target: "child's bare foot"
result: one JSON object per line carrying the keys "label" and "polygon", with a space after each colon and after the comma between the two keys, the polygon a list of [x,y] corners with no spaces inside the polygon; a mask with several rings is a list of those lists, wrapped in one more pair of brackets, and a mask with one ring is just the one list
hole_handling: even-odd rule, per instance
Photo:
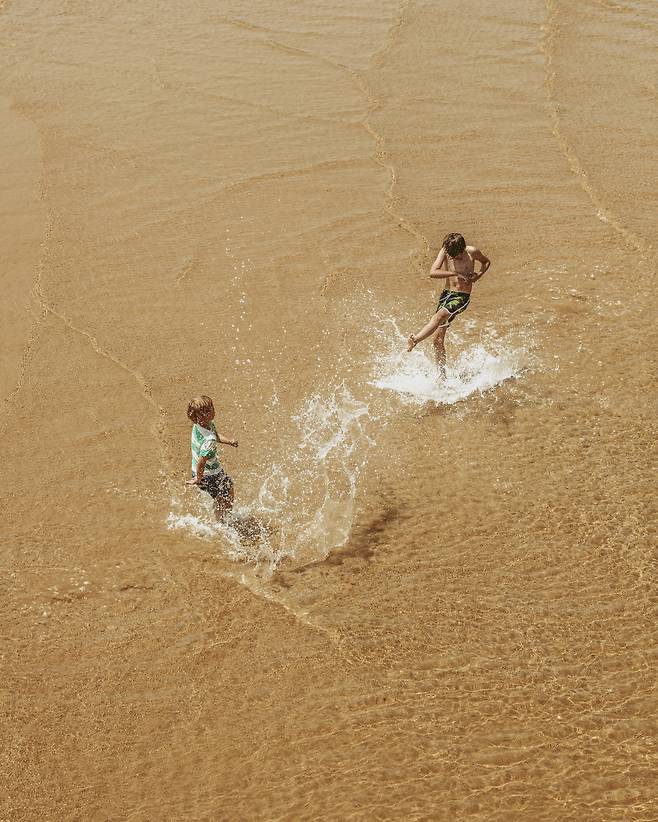
{"label": "child's bare foot", "polygon": [[411,334],[408,338],[408,344],[407,351],[409,352],[413,350],[417,344],[417,340],[413,334]]}

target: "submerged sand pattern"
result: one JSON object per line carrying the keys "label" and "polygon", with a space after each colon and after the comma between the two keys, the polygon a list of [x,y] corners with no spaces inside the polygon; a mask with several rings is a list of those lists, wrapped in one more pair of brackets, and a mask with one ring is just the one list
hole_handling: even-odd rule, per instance
{"label": "submerged sand pattern", "polygon": [[[295,819],[652,820],[658,816],[655,785],[657,750],[654,452],[657,86],[654,51],[658,14],[649,0],[446,2],[109,2],[13,0],[0,4],[1,275],[2,589],[3,819]],[[404,337],[431,314],[437,295],[425,274],[444,232],[460,230],[494,261],[448,335],[451,377],[443,389],[431,383],[430,346],[405,356]],[[183,485],[190,461],[186,401],[201,391],[214,397],[221,426],[241,442],[223,458],[236,483],[237,502],[248,532],[214,528],[207,505]]]}

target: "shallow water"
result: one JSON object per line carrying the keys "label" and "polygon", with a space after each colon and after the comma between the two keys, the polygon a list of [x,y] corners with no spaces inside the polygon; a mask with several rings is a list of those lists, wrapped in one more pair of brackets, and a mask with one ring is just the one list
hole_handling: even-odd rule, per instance
{"label": "shallow water", "polygon": [[[655,510],[652,459],[655,440],[656,99],[654,4],[638,0],[413,2],[116,2],[10,0],[0,4],[0,190],[3,305],[0,310],[3,467],[2,658],[5,677],[2,819],[655,819],[656,750]],[[437,291],[425,275],[443,234],[459,229],[494,262],[448,333],[449,379],[435,380],[429,341],[407,355],[405,341],[433,312]],[[222,454],[237,489],[236,521],[218,527],[204,498],[184,485],[189,461],[188,399],[199,392],[215,397],[220,431],[241,443]]]}

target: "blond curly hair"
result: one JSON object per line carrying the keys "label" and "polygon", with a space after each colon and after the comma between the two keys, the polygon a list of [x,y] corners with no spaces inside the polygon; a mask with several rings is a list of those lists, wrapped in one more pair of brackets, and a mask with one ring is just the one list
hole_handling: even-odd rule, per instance
{"label": "blond curly hair", "polygon": [[215,409],[211,398],[205,395],[201,395],[194,398],[189,402],[187,410],[187,416],[192,422],[197,423],[198,421],[199,415],[204,416],[211,411]]}

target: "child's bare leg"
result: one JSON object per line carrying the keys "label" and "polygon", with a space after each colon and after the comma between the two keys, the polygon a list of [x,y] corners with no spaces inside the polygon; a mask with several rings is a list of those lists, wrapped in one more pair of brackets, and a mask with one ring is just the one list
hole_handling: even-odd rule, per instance
{"label": "child's bare leg", "polygon": [[430,336],[441,326],[447,326],[447,322],[450,315],[449,311],[444,308],[440,308],[432,317],[428,322],[421,330],[418,334],[412,334],[408,339],[408,351],[411,351],[417,344]]}
{"label": "child's bare leg", "polygon": [[443,326],[438,329],[433,341],[436,362],[439,373],[442,379],[446,377],[446,354],[444,341],[447,328],[447,326]]}

